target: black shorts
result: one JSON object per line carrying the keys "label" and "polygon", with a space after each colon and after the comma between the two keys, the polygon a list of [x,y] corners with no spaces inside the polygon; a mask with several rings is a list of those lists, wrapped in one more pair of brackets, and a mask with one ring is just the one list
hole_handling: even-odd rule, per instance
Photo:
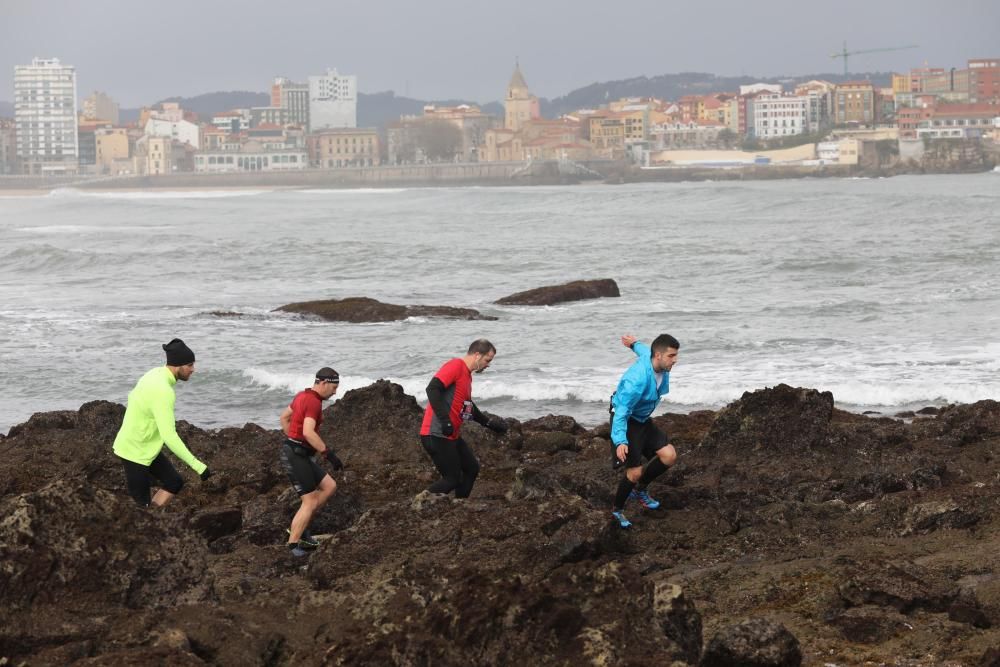
{"label": "black shorts", "polygon": [[173,494],[177,494],[185,484],[182,478],[161,450],[148,466],[121,458],[123,463],[128,493],[135,501],[139,505],[144,507],[149,505],[151,501],[150,490],[153,479],[158,481],[163,489]]}
{"label": "black shorts", "polygon": [[665,433],[655,426],[651,418],[644,422],[639,422],[630,418],[627,423],[627,431],[628,451],[624,465],[628,468],[641,467],[643,458],[650,460],[656,457],[656,452],[667,444],[667,437]]}
{"label": "black shorts", "polygon": [[294,444],[285,439],[282,449],[282,462],[291,483],[299,496],[315,491],[326,474],[322,468],[316,463],[312,457],[313,450],[308,445]]}

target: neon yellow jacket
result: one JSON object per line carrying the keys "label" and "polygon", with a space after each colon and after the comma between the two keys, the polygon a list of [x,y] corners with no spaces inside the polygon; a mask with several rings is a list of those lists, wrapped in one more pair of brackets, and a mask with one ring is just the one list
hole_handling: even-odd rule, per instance
{"label": "neon yellow jacket", "polygon": [[129,395],[123,423],[116,437],[113,450],[115,454],[126,460],[148,466],[160,452],[164,444],[183,462],[199,474],[208,467],[191,453],[176,432],[174,411],[176,379],[165,365],[148,371],[137,383]]}

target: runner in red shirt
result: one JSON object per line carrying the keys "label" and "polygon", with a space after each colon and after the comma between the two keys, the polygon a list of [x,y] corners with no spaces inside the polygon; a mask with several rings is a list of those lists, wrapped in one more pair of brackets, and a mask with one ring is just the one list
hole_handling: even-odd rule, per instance
{"label": "runner in red shirt", "polygon": [[471,344],[466,355],[446,362],[435,375],[426,388],[428,400],[420,433],[422,443],[442,478],[430,486],[429,491],[433,493],[446,494],[454,490],[456,498],[468,498],[479,471],[479,464],[471,449],[460,436],[461,425],[470,419],[499,433],[506,433],[508,426],[500,419],[487,417],[477,409],[471,398],[472,372],[481,373],[489,366],[496,354],[496,349],[487,339],[478,339]]}
{"label": "runner in red shirt", "polygon": [[280,417],[282,429],[286,436],[282,449],[282,461],[291,483],[301,499],[301,505],[290,523],[288,545],[294,556],[306,556],[306,549],[314,548],[319,545],[309,533],[308,526],[315,511],[331,497],[336,489],[336,483],[314,460],[314,455],[323,455],[335,470],[342,470],[343,464],[331,448],[327,447],[319,434],[319,427],[322,422],[322,403],[334,395],[339,387],[339,376],[333,368],[325,367],[317,372],[313,386],[298,393]]}

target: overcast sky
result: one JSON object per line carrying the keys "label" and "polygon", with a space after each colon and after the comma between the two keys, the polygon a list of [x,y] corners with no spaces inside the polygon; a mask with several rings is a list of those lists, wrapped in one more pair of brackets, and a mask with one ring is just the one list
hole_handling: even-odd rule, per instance
{"label": "overcast sky", "polygon": [[394,91],[421,99],[463,98],[485,103],[501,98],[517,57],[533,94],[553,98],[593,82],[687,71],[732,75],[772,76],[842,71],[842,65],[829,57],[846,40],[850,49],[920,45],[917,49],[854,56],[851,71],[904,71],[914,66],[964,67],[969,57],[1000,57],[1000,0],[839,0],[833,3],[796,0],[680,0],[625,0],[618,2],[583,0],[508,0],[488,3],[471,0],[287,0],[280,1],[182,0],[155,2],[111,0],[0,0],[0,100],[13,100],[13,68],[36,57],[56,57],[76,67],[80,98],[97,89],[107,92],[124,107],[135,107],[175,95],[189,96],[220,90],[267,91],[274,76],[283,75],[300,81],[329,67],[357,76],[360,92]]}

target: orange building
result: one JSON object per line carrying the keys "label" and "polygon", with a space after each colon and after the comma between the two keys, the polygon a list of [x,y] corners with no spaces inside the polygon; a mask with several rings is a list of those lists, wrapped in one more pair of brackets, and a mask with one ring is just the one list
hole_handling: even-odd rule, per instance
{"label": "orange building", "polygon": [[834,115],[833,120],[836,125],[856,124],[865,125],[873,125],[876,121],[876,94],[873,84],[869,81],[849,81],[837,85],[834,94]]}

